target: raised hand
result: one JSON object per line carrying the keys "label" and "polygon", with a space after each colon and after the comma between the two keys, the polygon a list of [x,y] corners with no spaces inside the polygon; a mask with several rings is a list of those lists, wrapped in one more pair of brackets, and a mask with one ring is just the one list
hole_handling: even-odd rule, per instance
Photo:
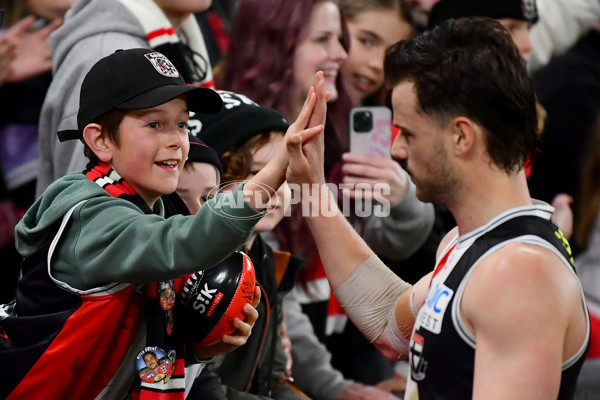
{"label": "raised hand", "polygon": [[[282,144],[268,164],[264,167],[252,178],[245,185],[243,191],[249,205],[257,210],[262,209],[276,190],[282,185],[286,178],[286,172],[289,160],[286,142],[292,138],[297,138],[293,140],[308,140],[318,135],[323,132],[323,124],[318,122],[324,120],[326,111],[325,98],[323,93],[324,81],[322,72],[318,72],[315,76],[315,82],[317,82],[317,86],[310,89],[304,104],[296,120],[291,124],[286,133]],[[273,188],[271,192],[264,189],[265,187]]]}
{"label": "raised hand", "polygon": [[[311,115],[308,125],[308,129],[286,136],[286,143],[289,157],[290,157],[288,169],[286,177],[289,183],[299,184],[306,183],[325,183],[323,166],[324,164],[324,141],[322,133],[326,116],[327,107],[326,103],[329,97],[329,93],[324,91],[324,82],[322,72],[318,72],[315,76],[311,90],[314,91],[315,101],[314,111]],[[315,128],[319,128],[318,133],[311,130]]]}

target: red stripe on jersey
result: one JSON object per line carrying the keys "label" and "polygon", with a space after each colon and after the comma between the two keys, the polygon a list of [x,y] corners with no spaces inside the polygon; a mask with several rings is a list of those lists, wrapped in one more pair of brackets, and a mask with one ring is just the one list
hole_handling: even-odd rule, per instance
{"label": "red stripe on jersey", "polygon": [[456,246],[456,244],[454,244],[444,256],[440,261],[436,267],[433,274],[432,279],[437,275],[446,264],[447,260],[449,256],[455,248]]}

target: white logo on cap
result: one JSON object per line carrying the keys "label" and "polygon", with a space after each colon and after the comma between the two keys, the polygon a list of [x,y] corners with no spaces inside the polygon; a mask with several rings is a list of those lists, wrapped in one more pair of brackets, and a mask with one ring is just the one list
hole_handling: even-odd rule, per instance
{"label": "white logo on cap", "polygon": [[168,77],[172,77],[176,78],[179,77],[179,72],[167,57],[162,54],[158,52],[149,53],[144,55],[151,63],[158,72],[163,75]]}
{"label": "white logo on cap", "polygon": [[224,107],[228,109],[228,110],[234,107],[240,106],[242,104],[258,106],[254,101],[244,95],[237,93],[227,91],[223,90],[217,90],[217,92],[220,96],[223,102]]}

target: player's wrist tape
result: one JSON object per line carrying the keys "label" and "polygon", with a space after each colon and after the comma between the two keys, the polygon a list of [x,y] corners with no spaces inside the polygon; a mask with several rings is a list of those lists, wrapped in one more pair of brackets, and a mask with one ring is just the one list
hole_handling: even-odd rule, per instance
{"label": "player's wrist tape", "polygon": [[370,342],[375,341],[385,330],[389,340],[398,344],[403,343],[397,348],[402,348],[408,341],[401,332],[396,321],[395,306],[401,294],[410,289],[411,285],[405,282],[390,270],[377,256],[373,254],[354,270],[339,286],[334,293],[341,305],[357,327]]}

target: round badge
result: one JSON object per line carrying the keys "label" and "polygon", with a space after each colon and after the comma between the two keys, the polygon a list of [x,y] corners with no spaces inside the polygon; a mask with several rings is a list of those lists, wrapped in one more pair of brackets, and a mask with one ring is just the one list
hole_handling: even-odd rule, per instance
{"label": "round badge", "polygon": [[163,350],[157,347],[153,346],[151,347],[147,347],[140,351],[136,357],[135,364],[136,370],[141,380],[150,383],[154,383],[162,381],[168,381],[172,375],[175,361],[175,351],[171,350],[168,354]]}
{"label": "round badge", "polygon": [[173,282],[171,279],[170,281],[162,282],[158,285],[158,295],[160,302],[161,307],[166,311],[170,310],[174,307],[175,301],[175,296],[176,298]]}

